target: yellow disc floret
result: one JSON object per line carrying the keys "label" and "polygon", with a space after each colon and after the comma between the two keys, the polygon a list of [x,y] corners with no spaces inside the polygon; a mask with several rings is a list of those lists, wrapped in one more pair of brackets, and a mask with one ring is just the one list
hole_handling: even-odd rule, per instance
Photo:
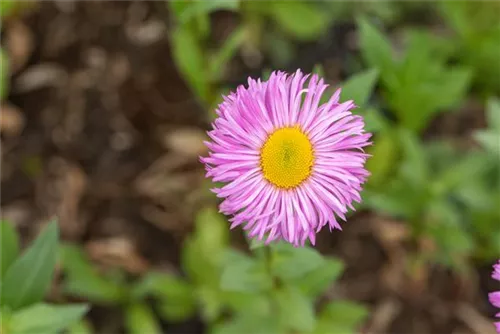
{"label": "yellow disc floret", "polygon": [[312,144],[307,136],[297,127],[285,127],[277,130],[268,137],[261,150],[261,166],[265,178],[277,187],[287,189],[293,188],[299,185],[310,176],[313,164],[314,157]]}

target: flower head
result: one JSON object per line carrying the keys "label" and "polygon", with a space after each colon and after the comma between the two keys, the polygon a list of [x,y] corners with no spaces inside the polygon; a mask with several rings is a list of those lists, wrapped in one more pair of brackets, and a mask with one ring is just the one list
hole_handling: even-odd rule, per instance
{"label": "flower head", "polygon": [[368,156],[362,148],[369,145],[370,134],[365,132],[362,116],[353,115],[350,110],[355,107],[353,101],[339,102],[340,90],[336,91],[325,104],[320,104],[320,99],[328,86],[316,75],[304,75],[299,71],[291,75],[281,72],[273,72],[268,81],[248,79],[248,87],[239,86],[236,91],[225,98],[216,111],[218,116],[213,123],[213,130],[207,132],[212,142],[206,142],[210,156],[201,158],[206,167],[207,174],[213,181],[227,183],[221,188],[213,189],[217,196],[224,199],[220,206],[220,212],[231,216],[231,229],[243,223],[250,236],[262,240],[267,234],[267,242],[283,239],[297,246],[303,245],[308,238],[314,244],[316,235],[327,223],[330,229],[341,229],[338,218],[344,220],[348,208],[353,210],[352,201],[360,202],[361,187],[369,174],[363,167]]}
{"label": "flower head", "polygon": [[[489,300],[492,305],[498,308],[500,308],[500,291],[497,291],[489,293]],[[498,281],[500,281],[500,260],[495,264],[493,265],[493,269],[492,278]],[[494,322],[495,326],[498,333],[500,333],[500,322]],[[496,317],[500,317],[500,313],[496,313]]]}

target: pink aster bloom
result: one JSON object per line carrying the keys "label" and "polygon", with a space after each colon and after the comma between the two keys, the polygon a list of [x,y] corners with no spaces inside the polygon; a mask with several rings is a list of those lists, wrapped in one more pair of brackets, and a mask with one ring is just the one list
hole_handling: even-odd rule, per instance
{"label": "pink aster bloom", "polygon": [[325,104],[320,104],[320,99],[328,86],[316,75],[304,75],[299,71],[291,75],[281,72],[273,72],[267,82],[249,78],[248,87],[240,86],[221,103],[216,111],[218,116],[212,125],[214,129],[208,132],[211,141],[205,143],[209,149],[209,156],[200,159],[206,165],[207,177],[226,184],[221,188],[213,189],[217,196],[224,199],[220,206],[220,212],[230,216],[231,228],[242,224],[250,237],[261,240],[267,235],[267,242],[283,239],[296,246],[303,245],[308,238],[314,244],[316,235],[326,224],[331,229],[342,229],[337,219],[345,220],[348,209],[354,210],[352,203],[361,201],[360,192],[369,173],[364,167],[368,155],[364,153],[363,147],[370,145],[371,134],[365,133],[363,117],[351,114],[351,109],[355,108],[353,101],[339,102],[340,90],[336,91]]}
{"label": "pink aster bloom", "polygon": [[[498,308],[500,308],[500,291],[497,291],[489,293],[489,300],[492,305]],[[493,269],[492,278],[498,281],[500,281],[500,260],[495,264],[493,265]],[[499,332],[500,334],[500,322],[494,322],[498,334]],[[500,317],[500,313],[496,313],[496,317]]]}

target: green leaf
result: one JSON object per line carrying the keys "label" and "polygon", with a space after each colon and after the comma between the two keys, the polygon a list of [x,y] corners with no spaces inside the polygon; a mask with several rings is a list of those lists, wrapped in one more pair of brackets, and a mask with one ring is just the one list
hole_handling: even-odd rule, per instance
{"label": "green leaf", "polygon": [[265,247],[266,245],[264,240],[260,240],[253,238],[252,237],[249,241],[250,243],[249,248],[250,250],[254,250],[260,248]]}
{"label": "green leaf", "polygon": [[[445,61],[438,58],[432,58],[430,55],[422,54],[419,60],[422,62],[425,57],[427,57],[427,61],[419,67],[414,64],[416,62],[405,63],[396,73],[398,79],[391,83],[385,80],[386,98],[388,103],[404,127],[414,131],[422,131],[435,114],[458,106],[465,96],[470,79],[470,71],[466,69],[457,67],[447,67]],[[386,78],[383,74],[382,79]]]}
{"label": "green leaf", "polygon": [[325,76],[324,66],[321,64],[315,64],[312,70],[312,73],[317,75],[322,78],[326,77]]}
{"label": "green leaf", "polygon": [[369,107],[359,112],[355,112],[363,116],[365,125],[365,130],[372,133],[375,132],[380,132],[386,130],[390,125],[386,118],[382,115],[380,111],[374,108],[369,108]]}
{"label": "green leaf", "polygon": [[181,278],[174,276],[171,274],[156,272],[149,272],[137,283],[133,286],[131,294],[135,299],[140,300],[150,295],[154,295],[162,298],[167,297],[167,298],[179,296],[186,294],[191,295],[191,289],[193,289],[189,283]]}
{"label": "green leaf", "polygon": [[488,186],[484,180],[470,179],[458,188],[456,192],[456,196],[461,202],[465,204],[468,209],[475,210],[486,211],[486,212],[492,208],[496,209],[497,205],[494,196],[491,196],[491,191]]}
{"label": "green leaf", "polygon": [[446,194],[454,190],[459,186],[468,182],[472,179],[476,179],[485,171],[494,166],[492,165],[498,161],[492,161],[482,152],[471,152],[463,156],[462,159],[450,166],[437,177],[434,185],[441,194]]}
{"label": "green leaf", "polygon": [[218,286],[219,282],[222,263],[217,259],[210,259],[210,254],[204,252],[203,248],[198,238],[195,237],[187,240],[184,244],[182,252],[182,267],[187,274],[191,282],[196,285],[205,284],[212,286]]}
{"label": "green leaf", "polygon": [[474,134],[474,138],[488,151],[497,156],[499,156],[498,155],[500,151],[500,130],[497,134],[492,131],[476,131]]}
{"label": "green leaf", "polygon": [[[269,59],[274,68],[281,68],[289,66],[297,53],[297,48],[298,46],[293,39],[289,38],[290,37],[276,29],[271,29],[273,30],[266,31],[264,40],[262,42],[262,49],[265,49],[267,54],[269,55]],[[250,25],[247,29],[250,34],[257,34],[253,32],[253,29]],[[324,77],[324,76],[314,71],[314,68],[312,72]],[[322,99],[326,98],[322,95]],[[265,79],[261,76],[262,80]],[[323,100],[320,101],[323,103]]]}
{"label": "green leaf", "polygon": [[327,258],[321,266],[314,270],[308,273],[304,276],[297,280],[296,284],[306,296],[314,299],[318,297],[328,289],[342,273],[344,269],[344,265],[342,261],[337,259],[331,258]]}
{"label": "green leaf", "polygon": [[286,328],[277,321],[276,317],[270,316],[257,317],[249,315],[243,312],[244,313],[239,314],[231,319],[220,323],[214,326],[210,333],[211,334],[261,334],[287,334]]}
{"label": "green leaf", "polygon": [[264,263],[258,262],[242,253],[230,250],[228,253],[226,262],[223,269],[220,284],[220,288],[224,291],[255,292],[266,290],[272,288],[272,279],[268,274]]}
{"label": "green leaf", "polygon": [[206,56],[200,43],[200,42],[192,31],[186,27],[178,26],[173,31],[171,37],[171,41],[173,49],[173,57],[180,72],[199,98],[204,101],[208,100],[209,85],[208,81],[206,65]]}
{"label": "green leaf", "polygon": [[326,305],[321,312],[315,329],[313,334],[329,334],[333,333],[352,334],[357,333],[357,327],[365,320],[368,315],[368,310],[362,305],[347,301],[333,301]]}
{"label": "green leaf", "polygon": [[207,208],[200,211],[196,218],[196,231],[194,236],[185,242],[182,255],[182,265],[191,280],[193,280],[197,283],[207,283],[218,287],[220,271],[225,260],[226,250],[228,246],[229,234],[228,223],[222,215],[218,214],[216,210],[212,208]]}
{"label": "green leaf", "polygon": [[52,281],[53,274],[57,258],[58,237],[59,235],[58,226],[56,221],[52,221],[42,232],[36,239],[32,245],[10,266],[5,275],[5,278],[2,283],[2,296],[1,305],[5,305],[14,310],[33,304],[42,300]]}
{"label": "green leaf", "polygon": [[88,310],[88,306],[84,305],[69,305],[59,306],[40,303],[42,304],[36,304],[18,311],[13,314],[10,323],[11,332],[17,334],[31,334],[35,333],[40,334],[54,334],[62,330],[67,328],[82,318]]}
{"label": "green leaf", "polygon": [[187,320],[195,315],[196,311],[196,305],[192,303],[188,303],[184,302],[177,304],[168,302],[164,302],[159,305],[159,309],[161,316],[165,319],[169,321],[177,322],[181,322]]}
{"label": "green leaf", "polygon": [[266,81],[269,80],[270,76],[273,71],[272,69],[266,67],[262,70],[261,79],[262,81]]}
{"label": "green leaf", "polygon": [[398,184],[395,185],[391,184],[386,188],[373,192],[367,189],[364,192],[364,202],[366,206],[374,210],[397,217],[401,217],[407,219],[412,219],[418,214],[422,207],[421,193],[413,191],[409,191],[408,188],[404,182],[400,182],[404,185]]}
{"label": "green leaf", "polygon": [[474,246],[471,234],[466,231],[456,223],[452,224],[449,223],[449,214],[457,216],[455,211],[448,209],[442,205],[438,206],[434,206],[431,213],[433,221],[426,226],[426,233],[432,237],[438,247],[438,250],[432,254],[434,260],[448,266],[453,266],[456,270],[464,269],[461,265],[461,261],[470,254]]}
{"label": "green leaf", "polygon": [[12,313],[10,309],[6,307],[0,307],[0,329],[1,333],[11,333],[10,326],[11,328],[11,321]]}
{"label": "green leaf", "polygon": [[[171,4],[175,9],[174,11],[179,19],[180,23],[184,24],[190,20],[200,15],[205,15],[209,14],[214,11],[223,10],[235,11],[239,8],[240,0],[212,0],[210,1],[172,1],[173,4]],[[176,3],[181,3],[182,5],[178,4]]]}
{"label": "green leaf", "polygon": [[416,69],[424,69],[426,65],[425,63],[432,59],[437,59],[440,61],[446,61],[455,51],[455,42],[438,34],[436,34],[431,30],[424,28],[418,28],[412,27],[404,31],[405,37],[408,43],[408,46],[406,54],[405,61],[409,63],[414,62],[414,65],[408,64]]}
{"label": "green leaf", "polygon": [[92,301],[100,303],[109,304],[118,303],[126,299],[127,292],[123,286],[99,274],[86,257],[82,250],[76,246],[72,245],[65,245],[61,247],[62,257],[62,263],[63,269],[66,275],[66,279],[64,283],[64,289],[67,293],[86,298]]}
{"label": "green leaf", "polygon": [[145,296],[147,291],[160,300],[160,313],[167,319],[173,321],[180,321],[185,320],[194,315],[196,308],[196,301],[194,293],[194,287],[187,282],[177,277],[171,275],[156,273],[150,273],[138,287],[142,292],[136,296],[139,300],[141,296]]}
{"label": "green leaf", "polygon": [[486,110],[486,115],[488,126],[488,130],[480,130],[475,132],[474,135],[475,139],[489,152],[494,155],[498,159],[499,154],[500,150],[500,100],[496,97],[492,97],[488,99]]}
{"label": "green leaf", "polygon": [[223,295],[218,287],[214,287],[205,285],[197,288],[197,294],[200,305],[202,319],[208,322],[212,322],[219,318],[223,310],[224,306]]}
{"label": "green leaf", "polygon": [[459,35],[469,35],[471,30],[474,28],[468,14],[467,1],[452,1],[450,2],[440,2],[437,7],[440,11],[441,16],[442,16],[447,24],[453,29],[459,33]]}
{"label": "green leaf", "polygon": [[2,282],[5,274],[10,265],[13,263],[19,252],[19,243],[18,236],[14,228],[8,221],[2,220],[0,223],[0,252],[1,250],[0,259],[0,282]]}
{"label": "green leaf", "polygon": [[2,47],[1,49],[0,47],[0,101],[1,101],[8,95],[10,75],[9,74],[9,61],[7,55]]}
{"label": "green leaf", "polygon": [[176,18],[180,19],[184,12],[186,12],[190,6],[193,6],[194,2],[190,1],[170,1],[166,2],[166,6],[167,5],[170,12],[173,13]]}
{"label": "green leaf", "polygon": [[88,321],[82,320],[77,322],[68,328],[68,334],[93,334],[94,332],[91,325]]}
{"label": "green leaf", "polygon": [[379,132],[375,137],[373,141],[373,145],[367,148],[367,153],[371,154],[366,163],[366,167],[371,174],[368,180],[369,184],[375,187],[385,184],[391,174],[393,174],[397,166],[397,163],[400,157],[401,148],[400,143],[395,134],[394,131],[389,130]]}
{"label": "green leaf", "polygon": [[224,67],[233,57],[244,41],[246,36],[245,35],[245,31],[241,26],[234,31],[232,33],[214,55],[210,62],[210,67],[209,76],[212,81],[217,81],[221,78],[223,71]]}
{"label": "green leaf", "polygon": [[496,130],[496,134],[500,134],[500,98],[496,97],[490,97],[487,102],[486,113],[488,125],[489,128],[492,129]]}
{"label": "green leaf", "polygon": [[315,326],[315,317],[313,304],[300,290],[293,286],[284,286],[275,292],[276,301],[279,308],[280,321],[289,329],[304,332],[309,332],[313,330]]}
{"label": "green leaf", "polygon": [[147,305],[140,303],[133,303],[127,308],[126,313],[126,324],[127,332],[131,334],[158,334],[163,333],[158,322],[157,321],[155,316],[151,309]]}
{"label": "green leaf", "polygon": [[300,40],[310,40],[317,39],[326,29],[330,22],[330,17],[327,13],[308,1],[273,1],[265,4],[268,6],[266,10],[269,12],[283,30]]}
{"label": "green leaf", "polygon": [[[393,58],[391,45],[388,39],[364,18],[359,18],[358,23],[359,35],[361,52],[365,62],[372,68],[376,68],[381,72],[383,77],[388,78],[388,73],[392,71],[395,67],[394,59]],[[388,80],[393,82],[393,77]]]}
{"label": "green leaf", "polygon": [[342,86],[342,100],[353,100],[356,105],[361,108],[365,107],[372,93],[377,82],[378,76],[379,73],[377,69],[371,69],[352,75]]}
{"label": "green leaf", "polygon": [[273,274],[285,280],[294,279],[301,277],[310,272],[318,268],[324,264],[324,260],[320,253],[314,249],[309,247],[293,247],[292,245],[285,243],[278,243],[271,246],[272,250],[272,258],[271,267]]}
{"label": "green leaf", "polygon": [[262,317],[271,314],[273,308],[273,304],[268,292],[269,291],[264,291],[266,292],[256,293],[228,292],[224,292],[222,298],[225,305],[236,314],[241,314],[243,313],[252,317]]}
{"label": "green leaf", "polygon": [[12,13],[15,11],[15,6],[16,8],[17,1],[11,0],[0,0],[0,17],[3,18],[7,17]]}
{"label": "green leaf", "polygon": [[[149,273],[141,285],[143,287],[147,287],[146,289],[153,295],[163,300],[168,300],[174,303],[179,303],[182,301],[187,301],[194,302],[193,295],[194,287],[190,285],[187,281],[169,274],[155,273]],[[144,297],[146,294],[142,294]]]}
{"label": "green leaf", "polygon": [[208,255],[219,263],[223,262],[225,255],[225,248],[227,247],[229,240],[228,224],[224,216],[220,214],[213,208],[208,208],[200,211],[196,218],[196,237],[202,248]]}
{"label": "green leaf", "polygon": [[410,182],[417,187],[424,185],[429,181],[430,174],[427,157],[426,156],[421,142],[416,134],[410,131],[404,129],[400,129],[399,134],[399,139],[404,152],[403,162],[401,168],[403,176],[407,182]]}
{"label": "green leaf", "polygon": [[440,77],[437,81],[436,88],[438,88],[431,97],[436,105],[436,109],[442,109],[456,107],[460,105],[466,96],[468,90],[471,77],[471,72],[468,68],[454,67],[449,67],[442,73],[440,73]]}

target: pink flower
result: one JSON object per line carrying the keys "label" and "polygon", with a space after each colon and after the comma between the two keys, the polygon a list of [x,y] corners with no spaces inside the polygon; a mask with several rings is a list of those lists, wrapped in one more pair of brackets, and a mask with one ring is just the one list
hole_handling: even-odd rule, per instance
{"label": "pink flower", "polygon": [[[492,292],[488,295],[490,303],[494,306],[498,308],[500,308],[500,291],[494,291],[496,292]],[[500,260],[495,264],[493,265],[493,269],[492,278],[498,281],[500,281]],[[500,322],[495,322],[494,324],[498,333],[500,333]],[[496,317],[500,317],[500,313],[496,313]]]}
{"label": "pink flower", "polygon": [[243,224],[250,236],[262,240],[267,234],[267,242],[282,239],[297,246],[303,245],[308,238],[314,244],[316,235],[326,224],[331,229],[342,229],[336,218],[344,219],[349,207],[353,210],[352,202],[361,202],[360,191],[369,173],[363,168],[368,155],[364,153],[363,147],[370,145],[371,134],[365,133],[363,118],[350,112],[355,106],[351,100],[339,104],[340,89],[325,103],[320,105],[320,100],[327,86],[317,75],[304,75],[299,71],[291,75],[281,72],[273,72],[267,82],[248,78],[248,87],[239,86],[236,91],[225,98],[216,111],[218,117],[213,123],[213,130],[207,132],[212,141],[205,143],[210,151],[208,156],[200,159],[206,165],[207,177],[226,184],[221,188],[213,189],[217,196],[224,199],[220,206],[220,212],[230,216],[231,228]]}

